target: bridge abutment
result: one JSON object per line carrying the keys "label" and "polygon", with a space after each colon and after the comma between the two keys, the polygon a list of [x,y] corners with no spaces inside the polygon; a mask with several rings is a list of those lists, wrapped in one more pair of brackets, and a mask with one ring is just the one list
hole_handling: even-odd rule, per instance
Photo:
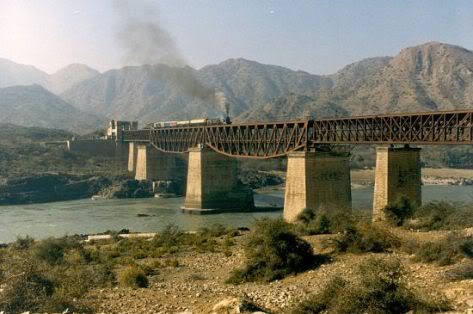
{"label": "bridge abutment", "polygon": [[349,157],[323,152],[292,152],[288,156],[286,186],[285,190],[284,219],[288,222],[294,222],[302,211],[307,208],[317,210],[322,208],[330,210],[330,207],[334,207],[351,209],[351,180],[349,162]]}
{"label": "bridge abutment", "polygon": [[405,197],[415,206],[420,206],[422,202],[421,179],[420,148],[415,148],[405,147],[401,148],[387,147],[377,147],[375,181],[373,208],[373,221],[380,221],[384,220],[384,215],[383,210],[386,206],[397,202],[400,198]]}
{"label": "bridge abutment", "polygon": [[191,213],[201,213],[210,212],[216,210],[249,210],[254,208],[254,204],[253,193],[251,189],[241,185],[238,180],[238,164],[236,159],[225,156],[207,148],[202,148],[193,148],[189,149],[187,180],[187,186],[184,210]]}

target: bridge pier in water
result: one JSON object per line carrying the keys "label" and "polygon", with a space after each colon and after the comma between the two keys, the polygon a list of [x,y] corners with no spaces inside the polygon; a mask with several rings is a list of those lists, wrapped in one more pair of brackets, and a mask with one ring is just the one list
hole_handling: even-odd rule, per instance
{"label": "bridge pier in water", "polygon": [[134,158],[136,155],[135,174],[135,179],[138,180],[161,181],[172,181],[184,176],[183,167],[180,167],[176,155],[169,153],[164,153],[160,151],[148,144],[135,144],[133,148],[136,152],[131,153],[131,146],[130,149],[129,158]]}
{"label": "bridge pier in water", "polygon": [[136,169],[137,157],[137,145],[139,144],[132,142],[129,143],[128,158],[128,171],[134,173],[135,173]]}
{"label": "bridge pier in water", "polygon": [[302,211],[307,208],[316,210],[321,209],[329,210],[333,207],[351,209],[351,181],[349,161],[349,157],[326,152],[293,152],[288,155],[284,208],[284,219],[288,222],[294,222]]}
{"label": "bridge pier in water", "polygon": [[225,156],[205,147],[198,147],[189,149],[186,196],[183,211],[191,213],[203,213],[222,210],[250,210],[254,208],[254,204],[253,193],[251,189],[241,185],[238,180],[238,163],[236,159]]}
{"label": "bridge pier in water", "polygon": [[375,182],[373,206],[373,221],[380,221],[384,220],[383,208],[398,201],[400,198],[404,197],[408,199],[412,205],[417,206],[422,205],[421,178],[420,148],[411,148],[407,146],[402,148],[386,147],[377,147],[377,152],[375,176]]}

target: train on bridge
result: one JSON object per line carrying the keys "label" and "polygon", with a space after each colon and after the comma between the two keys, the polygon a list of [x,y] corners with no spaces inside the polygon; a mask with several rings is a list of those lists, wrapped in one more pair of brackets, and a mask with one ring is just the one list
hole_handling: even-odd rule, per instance
{"label": "train on bridge", "polygon": [[187,120],[173,121],[168,121],[156,122],[147,124],[144,128],[147,129],[154,129],[167,128],[182,127],[189,126],[187,127],[208,126],[227,125],[231,124],[231,119],[228,117],[224,118],[218,119],[203,118]]}

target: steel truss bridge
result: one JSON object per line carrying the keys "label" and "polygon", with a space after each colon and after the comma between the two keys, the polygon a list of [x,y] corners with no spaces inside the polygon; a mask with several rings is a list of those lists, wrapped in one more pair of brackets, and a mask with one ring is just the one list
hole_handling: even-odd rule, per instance
{"label": "steel truss bridge", "polygon": [[343,144],[415,144],[420,145],[473,144],[473,110],[459,111],[382,115],[365,116],[311,120],[305,120],[201,126],[190,126],[123,131],[123,142],[149,143],[162,152],[182,153],[186,152],[191,148],[200,145],[204,145],[222,154],[234,157],[259,158],[269,158],[283,156],[294,151],[308,151],[313,150],[322,145]]}

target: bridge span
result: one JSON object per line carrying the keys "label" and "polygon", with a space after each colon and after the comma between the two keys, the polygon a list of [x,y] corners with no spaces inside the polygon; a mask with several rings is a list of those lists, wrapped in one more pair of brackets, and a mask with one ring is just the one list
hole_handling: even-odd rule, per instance
{"label": "bridge span", "polygon": [[151,172],[164,172],[171,167],[173,155],[163,153],[188,153],[187,189],[185,207],[198,212],[205,212],[212,209],[252,208],[252,198],[237,185],[237,167],[234,159],[229,157],[261,159],[285,156],[288,158],[284,216],[286,220],[293,221],[304,208],[317,208],[334,206],[351,207],[350,169],[348,156],[327,149],[334,145],[378,144],[373,219],[383,220],[383,208],[401,197],[407,197],[415,207],[421,205],[421,182],[420,149],[408,145],[473,145],[473,110],[454,111],[380,115],[323,119],[229,124],[225,125],[183,126],[123,131],[122,140],[130,145],[129,156],[129,171],[135,171],[137,179],[151,179]]}

